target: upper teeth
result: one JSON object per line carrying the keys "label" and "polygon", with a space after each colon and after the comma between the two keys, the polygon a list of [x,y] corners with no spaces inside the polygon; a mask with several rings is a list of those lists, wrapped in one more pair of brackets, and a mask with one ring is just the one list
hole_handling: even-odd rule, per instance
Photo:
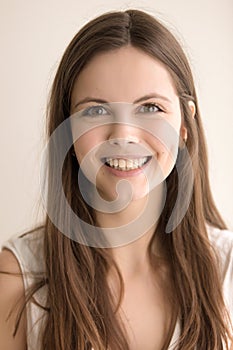
{"label": "upper teeth", "polygon": [[148,159],[148,157],[141,157],[143,158],[133,159],[125,159],[111,158],[107,158],[106,161],[107,162],[109,166],[122,170],[129,170],[136,169],[142,166]]}

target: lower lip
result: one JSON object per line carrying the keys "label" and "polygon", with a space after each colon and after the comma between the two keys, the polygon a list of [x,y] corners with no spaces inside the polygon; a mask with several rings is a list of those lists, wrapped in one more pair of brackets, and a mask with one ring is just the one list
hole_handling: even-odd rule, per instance
{"label": "lower lip", "polygon": [[109,172],[118,177],[131,177],[136,176],[142,173],[146,166],[150,163],[151,159],[148,162],[141,167],[139,168],[126,171],[120,170],[110,167],[106,165],[104,165],[105,169],[107,169]]}

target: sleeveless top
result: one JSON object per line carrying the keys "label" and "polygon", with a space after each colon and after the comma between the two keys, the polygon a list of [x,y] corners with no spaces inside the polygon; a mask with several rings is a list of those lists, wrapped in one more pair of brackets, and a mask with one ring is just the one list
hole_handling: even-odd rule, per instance
{"label": "sleeveless top", "polygon": [[[8,249],[16,256],[22,271],[25,290],[26,289],[31,286],[36,280],[35,276],[43,276],[45,269],[43,254],[43,237],[44,229],[40,228],[27,234],[12,237],[2,245],[2,249]],[[232,321],[233,321],[233,232],[227,230],[223,230],[207,225],[207,229],[210,242],[219,256],[220,268],[222,279],[223,294],[224,300]],[[26,311],[27,319],[27,350],[36,350],[40,349],[40,331],[42,330],[46,315],[46,311],[32,302],[28,302]],[[41,305],[45,306],[46,302],[47,286],[44,286],[34,294],[34,299]],[[180,323],[178,319],[174,331],[168,350],[175,350],[175,346],[180,334]]]}

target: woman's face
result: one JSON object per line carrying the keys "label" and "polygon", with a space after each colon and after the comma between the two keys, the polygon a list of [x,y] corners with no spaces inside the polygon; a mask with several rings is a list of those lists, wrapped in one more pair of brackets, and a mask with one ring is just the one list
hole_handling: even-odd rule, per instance
{"label": "woman's face", "polygon": [[[132,199],[141,198],[147,194],[149,186],[155,186],[167,177],[175,165],[179,142],[179,136],[183,139],[187,133],[182,121],[179,100],[171,77],[165,66],[144,52],[131,46],[127,46],[109,52],[96,55],[84,68],[78,76],[72,93],[71,108],[71,114],[78,116],[72,124],[72,129],[74,140],[74,146],[77,159],[84,174],[96,187],[102,198],[109,201],[116,199],[118,181],[124,179],[130,184],[132,191]],[[86,131],[75,137],[75,128]]]}

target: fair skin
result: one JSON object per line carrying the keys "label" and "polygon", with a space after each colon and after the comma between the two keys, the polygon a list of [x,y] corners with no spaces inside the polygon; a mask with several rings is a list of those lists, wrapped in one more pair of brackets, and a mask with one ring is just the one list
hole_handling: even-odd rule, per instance
{"label": "fair skin", "polygon": [[[26,350],[26,317],[24,313],[22,320],[19,326],[19,330],[17,333],[15,338],[13,338],[12,334],[14,327],[16,313],[18,309],[16,309],[12,316],[8,321],[6,320],[9,312],[14,306],[18,300],[20,298],[24,296],[24,288],[23,281],[21,276],[19,276],[0,274],[0,343],[2,349],[13,350]],[[0,271],[6,271],[10,273],[20,273],[20,268],[17,261],[15,257],[11,252],[7,250],[3,250],[0,254]]]}
{"label": "fair skin", "polygon": [[[85,68],[80,74],[73,91],[71,113],[74,113],[87,107],[99,104],[92,101],[78,106],[77,103],[88,96],[92,96],[111,102],[122,102],[131,103],[144,96],[155,92],[169,99],[170,103],[158,97],[152,97],[145,99],[139,103],[153,102],[162,107],[164,111],[162,115],[175,129],[182,139],[188,136],[185,127],[182,123],[178,99],[171,78],[165,68],[158,62],[141,52],[131,47],[127,47],[116,51],[96,56]],[[129,244],[112,248],[114,258],[118,265],[124,280],[125,292],[120,312],[117,316],[121,317],[128,333],[130,349],[135,350],[160,350],[167,332],[170,319],[171,307],[166,300],[166,294],[161,285],[157,273],[153,273],[148,260],[147,251],[148,245],[157,223],[146,232],[140,238]],[[92,149],[106,141],[113,139],[126,139],[131,146],[136,144],[157,156],[165,178],[167,177],[174,165],[174,160],[158,141],[145,130],[127,125],[113,124],[97,128],[88,132],[76,141],[75,148],[77,158],[80,163],[85,156]],[[26,350],[26,324],[24,316],[18,332],[16,338],[12,337],[13,320],[6,322],[7,314],[18,298],[24,294],[23,282],[21,277],[0,275],[0,345],[9,350]],[[115,227],[117,222],[119,226],[127,223],[135,218],[144,207],[147,196],[146,178],[144,172],[126,178],[132,184],[133,194],[132,202],[125,209],[113,214],[107,214],[97,210],[97,219],[102,227]],[[124,177],[124,171],[120,174],[113,173],[103,165],[97,175],[97,188],[102,197],[110,201],[116,197],[116,186],[120,178]],[[5,249],[0,255],[0,270],[12,272],[21,272],[15,256]],[[113,291],[117,293],[117,285],[113,275],[109,275],[109,284]],[[158,242],[156,242],[156,254],[162,255]],[[158,209],[161,198],[161,193],[157,192]],[[153,162],[148,162],[148,178],[150,173],[150,166],[153,167]],[[195,106],[190,102],[190,108],[194,116]],[[162,276],[166,276],[166,268],[164,268]],[[95,167],[95,158],[93,164]]]}
{"label": "fair skin", "polygon": [[[155,136],[144,129],[127,123],[112,123],[101,125],[111,116],[105,115],[104,103],[118,102],[131,103],[140,100],[136,105],[155,104],[161,108],[154,110],[150,126],[150,130],[157,117],[165,119],[183,140],[187,135],[187,131],[182,121],[179,100],[171,78],[167,70],[162,64],[138,49],[128,46],[120,49],[95,56],[78,77],[73,90],[71,113],[86,111],[95,106],[91,111],[96,112],[96,106],[100,106],[101,115],[80,117],[77,128],[85,123],[90,125],[90,130],[86,132],[77,139],[75,137],[75,125],[73,124],[74,145],[77,159],[84,173],[88,177],[89,173],[93,173],[99,165],[102,145],[105,145],[105,155],[111,154],[111,158],[122,158],[127,160],[127,148],[131,147],[131,157],[134,148],[137,156],[139,148],[152,155],[152,160],[146,164],[145,170],[131,175],[130,171],[114,171],[108,166],[102,164],[97,173],[96,186],[101,197],[112,202],[116,197],[116,188],[118,181],[124,178],[131,184],[133,193],[132,200],[128,206],[122,210],[109,214],[97,210],[97,219],[101,227],[114,227],[124,225],[138,216],[143,209],[148,195],[146,184],[146,179],[150,179],[151,172],[154,176],[156,170],[153,161],[156,157],[165,180],[176,162],[168,150]],[[119,315],[122,319],[127,330],[131,350],[158,350],[162,347],[165,336],[167,335],[171,312],[171,307],[166,299],[166,294],[161,286],[159,276],[153,273],[148,258],[147,251],[148,245],[156,227],[156,223],[140,237],[140,238],[129,244],[112,248],[113,256],[123,276],[125,291]],[[161,199],[161,192],[157,191],[153,202],[158,204],[155,210],[159,211]],[[113,290],[118,290],[115,278],[110,273],[109,282]],[[82,166],[82,160],[89,156],[88,167]],[[157,241],[156,248],[157,255],[163,256]],[[194,115],[195,107],[190,101],[190,107]],[[142,114],[142,118],[146,121],[148,116]],[[153,211],[149,215],[156,215]],[[166,276],[166,268],[163,272]],[[122,139],[126,142],[121,144]]]}
{"label": "fair skin", "polygon": [[[159,106],[163,111],[157,110],[153,117],[162,117],[170,124],[183,140],[187,135],[187,130],[182,122],[179,101],[174,85],[169,73],[162,64],[136,48],[128,46],[120,49],[95,56],[79,75],[73,90],[72,96],[71,115],[92,106],[104,105],[99,102],[95,102],[94,99],[99,99],[109,102],[119,102],[132,103],[136,100],[141,99],[140,105],[153,103]],[[95,124],[98,125],[77,139],[74,145],[77,158],[80,164],[86,155],[93,149],[97,149],[96,153],[98,156],[98,146],[109,141],[125,139],[127,143],[144,150],[149,150],[152,155],[157,158],[165,180],[171,171],[175,163],[167,149],[151,134],[146,130],[125,124],[112,124],[101,126],[102,117],[98,117],[100,121]],[[132,186],[134,196],[127,208],[113,214],[97,212],[97,217],[101,227],[115,227],[117,222],[119,226],[124,225],[139,215],[145,204],[146,196],[146,186],[145,175],[150,179],[150,171],[156,171],[152,162],[148,162],[145,172],[141,172],[135,176],[129,176],[129,172],[121,172],[113,175],[109,167],[103,165],[98,173],[96,185],[103,198],[110,201],[115,199],[117,183],[125,176]],[[123,275],[132,277],[141,265],[144,269],[146,251],[149,240],[154,231],[155,225],[140,239],[133,243],[113,250],[117,262],[121,265],[124,260],[126,265],[120,267]],[[98,167],[98,161],[93,154],[88,166],[88,172],[95,171],[95,162]],[[190,101],[190,108],[195,115],[195,105]],[[161,193],[158,191],[156,199],[159,204],[161,200]],[[93,125],[91,119],[86,118],[83,123]],[[88,97],[93,97],[90,102],[79,103]],[[154,95],[149,98],[143,96]]]}
{"label": "fair skin", "polygon": [[[19,329],[15,338],[14,339],[12,335],[12,331],[14,326],[13,318],[11,321],[6,322],[6,319],[9,312],[15,304],[18,299],[24,294],[24,287],[22,278],[13,276],[0,275],[0,344],[3,349],[12,350],[27,350],[26,333],[26,317],[24,313],[22,321],[20,324]],[[0,253],[0,270],[8,271],[14,273],[19,273],[20,269],[16,258],[10,251],[4,250]],[[142,296],[139,289],[134,288],[134,286],[132,283],[132,287],[131,294],[128,288],[128,298],[128,305],[130,306],[130,301],[136,290],[139,295],[140,299],[137,300],[137,305]],[[136,300],[131,301],[132,310],[133,308],[133,303]],[[148,299],[148,307],[150,307],[150,300]],[[232,343],[230,350],[233,350],[233,345]]]}

